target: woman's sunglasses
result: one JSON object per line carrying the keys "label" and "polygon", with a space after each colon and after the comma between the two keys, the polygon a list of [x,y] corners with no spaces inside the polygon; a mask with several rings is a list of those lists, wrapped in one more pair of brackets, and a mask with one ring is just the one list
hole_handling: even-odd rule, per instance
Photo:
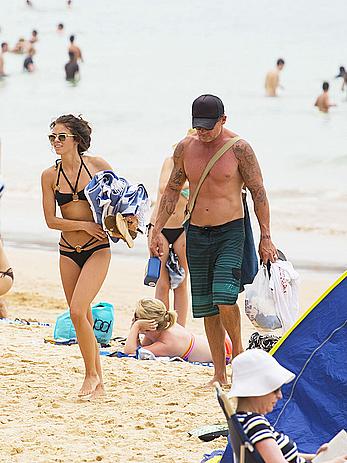
{"label": "woman's sunglasses", "polygon": [[61,133],[57,134],[49,134],[48,137],[51,144],[53,144],[57,138],[59,142],[63,143],[66,141],[67,137],[75,137],[75,135],[72,135],[64,133]]}

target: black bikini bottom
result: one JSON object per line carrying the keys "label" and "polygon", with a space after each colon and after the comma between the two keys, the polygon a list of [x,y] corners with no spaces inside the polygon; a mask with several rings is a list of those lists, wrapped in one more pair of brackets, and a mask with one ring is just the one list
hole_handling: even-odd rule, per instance
{"label": "black bikini bottom", "polygon": [[76,251],[68,251],[60,250],[60,255],[68,257],[72,260],[82,269],[87,260],[91,257],[93,253],[101,249],[107,248],[111,248],[109,243],[99,245],[87,250],[82,249],[80,252]]}
{"label": "black bikini bottom", "polygon": [[4,278],[5,276],[9,276],[13,281],[14,279],[14,274],[12,268],[8,268],[5,272],[0,271],[0,278]]}
{"label": "black bikini bottom", "polygon": [[[163,228],[161,232],[164,236],[170,245],[173,245],[182,233],[183,233],[184,229],[185,228],[182,227],[178,228]],[[147,236],[148,236],[150,229],[154,227],[155,226],[151,223],[150,222],[147,226]]]}
{"label": "black bikini bottom", "polygon": [[173,245],[180,236],[184,231],[184,228],[182,227],[178,228],[163,228],[161,232],[167,240],[169,244],[169,245]]}

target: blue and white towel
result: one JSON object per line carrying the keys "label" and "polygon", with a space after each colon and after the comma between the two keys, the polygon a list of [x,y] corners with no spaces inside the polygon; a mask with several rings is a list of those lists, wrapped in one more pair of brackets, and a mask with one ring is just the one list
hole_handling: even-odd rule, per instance
{"label": "blue and white towel", "polygon": [[[104,225],[104,220],[107,215],[116,215],[119,211],[123,216],[134,215],[138,218],[138,227],[143,233],[145,230],[147,215],[150,208],[150,201],[146,190],[143,184],[130,184],[125,178],[119,177],[112,171],[108,170],[104,170],[97,173],[91,180],[84,190],[87,199],[91,208],[95,222],[101,225],[105,231],[107,231]],[[111,241],[118,242],[118,238],[111,237]]]}

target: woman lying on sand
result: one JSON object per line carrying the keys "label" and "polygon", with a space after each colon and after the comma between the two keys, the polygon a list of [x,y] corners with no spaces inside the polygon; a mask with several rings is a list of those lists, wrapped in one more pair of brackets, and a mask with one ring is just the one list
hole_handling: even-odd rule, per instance
{"label": "woman lying on sand", "polygon": [[[42,175],[43,206],[46,222],[49,228],[63,231],[59,242],[60,252],[60,270],[63,287],[85,366],[85,378],[78,395],[82,398],[93,398],[103,393],[104,389],[98,347],[93,331],[93,320],[90,305],[102,286],[107,273],[110,261],[110,245],[106,234],[100,225],[94,222],[91,210],[85,196],[84,189],[94,175],[100,170],[112,170],[111,166],[100,157],[85,156],[84,152],[89,148],[91,139],[91,129],[88,123],[80,117],[66,115],[60,117],[50,124],[51,132],[48,137],[51,144],[57,155],[61,157],[61,161],[45,170]],[[62,219],[56,216],[56,201],[61,210]]]}
{"label": "woman lying on sand", "polygon": [[[212,362],[212,358],[207,339],[203,336],[193,334],[176,322],[177,317],[177,313],[172,310],[167,311],[165,304],[160,300],[152,298],[144,298],[138,301],[131,326],[124,349],[124,353],[129,354],[134,354],[140,345],[157,356],[181,357],[185,361]],[[231,340],[227,337],[225,343],[228,362],[231,356]],[[144,338],[140,340],[139,334],[143,334]]]}

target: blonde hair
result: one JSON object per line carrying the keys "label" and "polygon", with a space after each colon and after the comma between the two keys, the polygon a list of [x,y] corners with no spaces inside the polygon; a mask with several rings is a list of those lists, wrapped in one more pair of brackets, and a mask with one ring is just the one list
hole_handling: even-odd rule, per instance
{"label": "blonde hair", "polygon": [[177,317],[177,313],[172,310],[167,310],[165,304],[161,301],[157,299],[153,298],[142,298],[137,302],[135,312],[136,318],[141,319],[155,320],[158,324],[157,329],[159,331],[168,329],[176,323]]}

